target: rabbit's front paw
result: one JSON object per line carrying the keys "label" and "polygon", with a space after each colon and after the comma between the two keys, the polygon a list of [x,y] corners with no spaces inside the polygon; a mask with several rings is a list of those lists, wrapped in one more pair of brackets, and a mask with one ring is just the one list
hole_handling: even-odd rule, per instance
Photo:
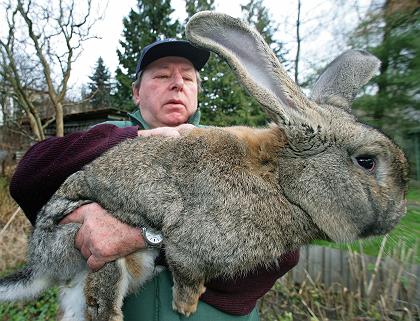
{"label": "rabbit's front paw", "polygon": [[198,286],[194,287],[185,287],[187,286],[182,287],[182,290],[175,286],[173,288],[173,297],[172,306],[174,310],[188,317],[196,311],[198,303],[199,297],[204,293],[206,289],[203,284],[199,284]]}

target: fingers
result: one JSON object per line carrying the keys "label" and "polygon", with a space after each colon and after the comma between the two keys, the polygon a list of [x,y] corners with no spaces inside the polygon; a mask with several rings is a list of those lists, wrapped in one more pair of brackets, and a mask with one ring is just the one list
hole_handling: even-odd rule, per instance
{"label": "fingers", "polygon": [[83,256],[87,259],[92,255],[89,244],[85,239],[84,235],[83,230],[79,230],[76,234],[74,243],[74,247],[77,249],[79,249]]}
{"label": "fingers", "polygon": [[191,124],[184,124],[180,125],[176,127],[178,131],[181,135],[188,133],[190,131],[195,128],[195,126]]}
{"label": "fingers", "polygon": [[79,249],[81,253],[87,260],[87,264],[91,270],[96,271],[102,267],[107,262],[116,260],[117,258],[125,256],[138,250],[144,247],[144,241],[139,230],[136,228],[121,222],[111,215],[97,203],[91,203],[81,207],[69,215],[60,223],[71,223],[76,222],[81,224],[81,225],[75,236],[74,243],[75,248]]}
{"label": "fingers", "polygon": [[176,127],[176,128],[184,130],[185,129],[191,129],[195,128],[195,126],[191,124],[182,124]]}
{"label": "fingers", "polygon": [[80,251],[85,259],[89,259],[92,255],[92,254],[89,248],[85,246],[83,246],[80,250]]}
{"label": "fingers", "polygon": [[146,137],[155,136],[159,136],[170,137],[179,136],[179,133],[175,128],[171,127],[158,127],[160,128],[156,128],[147,130],[142,130],[138,131],[138,136]]}
{"label": "fingers", "polygon": [[88,236],[86,236],[87,231],[82,227],[78,232],[75,237],[75,248],[79,249],[85,260],[86,258],[89,269],[95,272],[99,270],[107,261],[102,258],[100,252],[98,258],[97,254],[93,253],[93,246]]}
{"label": "fingers", "polygon": [[192,129],[196,127],[195,126],[191,124],[181,124],[181,125],[174,127],[160,127],[152,129],[146,130],[139,130],[138,132],[138,136],[146,137],[153,136],[174,137],[178,137],[186,133]]}
{"label": "fingers", "polygon": [[88,258],[87,262],[88,266],[91,270],[95,272],[99,270],[99,269],[103,267],[106,262],[103,260],[99,259],[92,255]]}
{"label": "fingers", "polygon": [[84,220],[84,212],[82,208],[85,206],[89,206],[89,204],[85,205],[83,205],[64,217],[59,223],[59,224],[78,223],[82,224]]}
{"label": "fingers", "polygon": [[163,127],[161,132],[157,135],[160,135],[166,137],[179,137],[180,135],[179,131],[174,127]]}

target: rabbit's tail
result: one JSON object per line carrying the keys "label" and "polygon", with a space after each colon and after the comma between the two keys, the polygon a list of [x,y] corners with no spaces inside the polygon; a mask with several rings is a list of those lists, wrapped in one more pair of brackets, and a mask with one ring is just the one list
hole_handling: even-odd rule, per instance
{"label": "rabbit's tail", "polygon": [[35,298],[38,296],[52,284],[51,279],[46,276],[42,277],[35,274],[32,269],[27,267],[15,273],[4,278],[0,279],[0,301],[5,301],[26,300]]}

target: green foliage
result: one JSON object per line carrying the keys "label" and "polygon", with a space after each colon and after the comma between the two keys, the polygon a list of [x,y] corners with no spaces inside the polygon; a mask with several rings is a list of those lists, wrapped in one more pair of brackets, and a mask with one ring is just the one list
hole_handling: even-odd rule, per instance
{"label": "green foliage", "polygon": [[288,52],[284,47],[283,43],[275,40],[274,35],[278,30],[278,26],[274,25],[271,17],[269,14],[268,10],[264,5],[264,0],[251,0],[246,4],[241,6],[242,13],[246,22],[254,26],[255,29],[263,36],[264,40],[268,43],[275,54],[282,64],[286,66],[287,62],[285,56]]}
{"label": "green foliage", "polygon": [[[202,84],[203,90],[199,97],[202,120],[202,124],[223,126],[238,125],[263,126],[267,123],[267,117],[256,100],[247,94],[226,62],[217,55],[211,54],[209,61],[200,73],[203,80]],[[261,0],[252,0],[246,5],[242,6],[242,12],[246,20],[257,28],[261,32],[268,44],[270,44],[280,59],[284,53],[282,48],[282,44],[274,41],[273,35],[276,30],[269,16],[268,11]],[[214,0],[186,0],[186,6],[188,17],[190,17],[196,12],[202,10],[214,10]]]}
{"label": "green foliage", "polygon": [[197,12],[209,10],[215,10],[214,0],[185,0],[185,7],[188,17],[186,21],[184,22],[187,22],[189,17],[190,17]]}
{"label": "green foliage", "polygon": [[420,203],[420,187],[416,186],[410,186],[410,187],[407,194],[407,200],[410,201],[416,202]]}
{"label": "green foliage", "polygon": [[0,190],[4,189],[4,188],[8,187],[9,182],[8,182],[6,177],[2,176],[0,176]]}
{"label": "green foliage", "polygon": [[0,304],[0,321],[41,321],[56,320],[56,316],[58,311],[57,294],[57,289],[53,289],[46,292],[37,300],[24,303],[4,303]]}
{"label": "green foliage", "polygon": [[131,89],[132,82],[134,81],[137,62],[141,51],[144,47],[160,38],[169,38],[176,37],[179,32],[180,26],[178,21],[171,22],[170,16],[174,10],[170,4],[170,0],[139,0],[137,11],[131,10],[128,16],[122,20],[124,25],[123,34],[124,39],[120,43],[122,50],[118,49],[117,52],[119,59],[119,66],[116,71],[117,91],[115,98],[115,105],[126,110],[132,110],[133,108]]}
{"label": "green foliage", "polygon": [[93,75],[89,77],[91,81],[88,85],[90,92],[89,94],[90,98],[90,102],[95,109],[107,106],[111,106],[111,85],[110,80],[111,76],[109,70],[105,65],[102,57],[99,57],[97,61]]}
{"label": "green foliage", "polygon": [[202,115],[202,123],[210,125],[224,126],[235,125],[253,125],[258,126],[265,125],[267,121],[265,113],[263,113],[259,104],[250,96],[246,93],[231,70],[227,63],[217,56],[212,53],[211,57],[201,73],[203,80],[203,90],[199,98]]}
{"label": "green foliage", "polygon": [[376,96],[367,93],[355,102],[354,108],[362,114],[363,119],[372,125],[394,135],[402,127],[406,130],[412,123],[407,115],[407,111],[420,111],[420,101],[418,97],[420,90],[420,55],[420,39],[418,35],[420,31],[420,22],[419,18],[420,10],[410,3],[416,1],[408,1],[405,6],[398,7],[391,1],[386,1],[382,7],[372,10],[365,21],[358,27],[350,41],[352,46],[365,48],[379,58],[382,62],[379,75],[372,80],[370,91],[376,91]]}

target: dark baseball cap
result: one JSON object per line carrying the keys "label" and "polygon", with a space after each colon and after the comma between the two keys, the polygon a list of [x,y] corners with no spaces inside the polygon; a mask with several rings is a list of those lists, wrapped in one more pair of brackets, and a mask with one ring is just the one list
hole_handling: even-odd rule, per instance
{"label": "dark baseball cap", "polygon": [[147,46],[143,49],[136,68],[136,79],[137,79],[139,72],[143,71],[147,65],[160,58],[171,56],[176,56],[183,57],[189,60],[194,66],[196,70],[199,70],[205,65],[209,58],[210,52],[204,49],[193,46],[189,41],[169,38],[165,39],[159,40]]}

